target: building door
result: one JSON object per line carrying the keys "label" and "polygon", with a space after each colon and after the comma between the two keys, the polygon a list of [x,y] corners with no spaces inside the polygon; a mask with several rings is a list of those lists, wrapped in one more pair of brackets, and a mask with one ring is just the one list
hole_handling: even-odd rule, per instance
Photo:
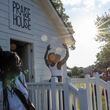
{"label": "building door", "polygon": [[[24,73],[27,73],[25,74],[26,78],[26,81],[29,82],[33,82],[34,80],[33,64],[33,45],[30,43],[20,41],[14,40],[11,39],[10,42],[10,50],[13,51],[17,52],[17,53],[20,57],[23,63],[22,70],[23,68]],[[12,50],[13,47],[15,50]]]}

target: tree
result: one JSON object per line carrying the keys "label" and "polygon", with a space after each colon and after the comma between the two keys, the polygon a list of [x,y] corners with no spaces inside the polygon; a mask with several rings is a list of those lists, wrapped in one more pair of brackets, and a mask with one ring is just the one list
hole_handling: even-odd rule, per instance
{"label": "tree", "polygon": [[65,8],[63,6],[63,2],[62,4],[61,0],[50,0],[53,6],[62,20],[67,28],[70,32],[71,33],[72,31],[72,35],[74,31],[71,23],[69,20],[69,16],[65,13]]}
{"label": "tree", "polygon": [[96,23],[95,23],[98,30],[98,32],[96,40],[100,42],[104,42],[104,44],[101,48],[101,51],[97,54],[96,58],[97,56],[96,67],[103,70],[104,69],[108,67],[109,65],[110,67],[110,12],[106,13],[105,11],[105,14],[99,17],[100,16],[97,16]]}
{"label": "tree", "polygon": [[72,68],[67,68],[69,69],[68,74],[69,77],[84,77],[84,75],[83,68],[81,67],[76,67],[76,66]]}
{"label": "tree", "polygon": [[97,68],[104,69],[110,66],[110,44],[108,43],[102,47],[100,53],[98,53],[96,57],[97,57],[97,59],[96,64]]}
{"label": "tree", "polygon": [[97,15],[96,23],[95,23],[98,30],[97,39],[97,41],[104,42],[102,41],[106,42],[110,42],[110,13],[108,12],[109,13],[104,12],[106,13],[100,17],[98,16]]}

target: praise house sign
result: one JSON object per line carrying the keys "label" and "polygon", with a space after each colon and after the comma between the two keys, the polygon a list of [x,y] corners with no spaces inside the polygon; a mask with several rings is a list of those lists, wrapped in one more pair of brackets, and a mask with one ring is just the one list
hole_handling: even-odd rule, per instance
{"label": "praise house sign", "polygon": [[9,14],[10,18],[9,22],[10,24],[10,28],[20,31],[21,31],[25,32],[30,33],[32,28],[32,14],[31,16],[32,12],[31,14],[31,9],[29,5],[29,3],[28,5],[25,1],[21,0],[9,0]]}

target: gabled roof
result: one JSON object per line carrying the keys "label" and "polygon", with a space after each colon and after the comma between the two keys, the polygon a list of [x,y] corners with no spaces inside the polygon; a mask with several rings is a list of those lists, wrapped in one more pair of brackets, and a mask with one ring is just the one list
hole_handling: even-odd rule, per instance
{"label": "gabled roof", "polygon": [[57,29],[60,34],[61,37],[64,42],[71,46],[74,46],[75,44],[75,40],[73,36],[74,33],[76,33],[72,30],[66,27],[64,23],[58,14],[50,1],[51,0],[41,0],[38,2],[40,2],[45,10],[48,14],[49,16],[52,20],[54,24],[54,25]]}

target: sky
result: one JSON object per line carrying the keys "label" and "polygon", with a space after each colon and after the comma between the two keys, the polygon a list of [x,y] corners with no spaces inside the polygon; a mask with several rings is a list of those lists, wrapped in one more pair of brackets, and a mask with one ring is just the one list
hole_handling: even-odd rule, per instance
{"label": "sky", "polygon": [[67,65],[70,67],[78,66],[79,67],[86,67],[93,64],[96,60],[96,55],[100,50],[100,43],[95,41],[96,36],[97,32],[97,31],[96,27],[94,23],[96,19],[97,15],[99,16],[105,13],[105,11],[107,12],[110,8],[110,0],[62,0],[66,13],[69,15],[70,19],[71,23],[72,21],[73,29],[75,30],[75,34],[73,35],[76,41],[75,48],[76,46],[75,50],[69,51],[70,55],[70,56],[67,62]]}

